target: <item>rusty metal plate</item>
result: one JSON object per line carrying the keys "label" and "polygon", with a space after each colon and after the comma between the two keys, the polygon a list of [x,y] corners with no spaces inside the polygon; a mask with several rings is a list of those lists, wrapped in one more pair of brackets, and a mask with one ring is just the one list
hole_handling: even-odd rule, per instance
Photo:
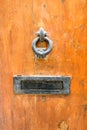
{"label": "rusty metal plate", "polygon": [[29,76],[17,75],[13,77],[14,81],[14,92],[18,94],[69,94],[70,92],[70,77],[68,76]]}

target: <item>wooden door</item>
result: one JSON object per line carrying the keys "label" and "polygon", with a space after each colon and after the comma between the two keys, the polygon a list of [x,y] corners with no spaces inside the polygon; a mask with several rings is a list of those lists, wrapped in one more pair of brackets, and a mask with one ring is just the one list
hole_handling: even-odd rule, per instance
{"label": "wooden door", "polygon": [[[87,0],[53,0],[55,1],[49,0],[0,0],[0,130],[87,130],[87,24]],[[13,90],[13,75],[17,74],[30,75],[64,75],[62,76],[68,75],[72,77],[71,86],[71,90],[70,94],[66,96],[62,95],[37,95],[15,94]],[[49,37],[53,40],[53,49],[51,53],[45,58],[41,59],[37,59],[34,54],[32,50],[32,40],[36,37],[35,33],[37,32],[40,27],[42,27],[49,33]]]}

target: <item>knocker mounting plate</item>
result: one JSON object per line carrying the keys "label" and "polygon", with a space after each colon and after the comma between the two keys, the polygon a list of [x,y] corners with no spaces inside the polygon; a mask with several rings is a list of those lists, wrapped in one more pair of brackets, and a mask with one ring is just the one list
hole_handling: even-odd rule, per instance
{"label": "knocker mounting plate", "polygon": [[[43,58],[51,52],[53,47],[53,43],[47,36],[47,32],[43,30],[45,29],[41,28],[40,29],[37,33],[36,33],[38,37],[33,40],[32,44],[32,48],[35,53],[39,58]],[[44,41],[48,44],[48,48],[47,49],[45,48],[38,48],[37,45],[38,41],[39,42],[43,43]]]}

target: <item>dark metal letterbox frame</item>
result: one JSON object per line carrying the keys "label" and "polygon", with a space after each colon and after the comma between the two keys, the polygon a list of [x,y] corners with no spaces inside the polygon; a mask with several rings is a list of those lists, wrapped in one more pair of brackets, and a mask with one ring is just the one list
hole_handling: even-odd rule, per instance
{"label": "dark metal letterbox frame", "polygon": [[14,92],[17,94],[69,94],[70,92],[70,78],[71,80],[70,76],[44,76],[40,75],[32,76],[16,75],[13,77],[14,83]]}

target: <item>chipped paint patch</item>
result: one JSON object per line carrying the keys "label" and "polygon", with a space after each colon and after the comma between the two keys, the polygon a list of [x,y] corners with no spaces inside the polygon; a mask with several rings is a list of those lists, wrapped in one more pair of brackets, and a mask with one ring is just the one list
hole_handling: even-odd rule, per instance
{"label": "chipped paint patch", "polygon": [[38,23],[38,27],[44,27],[44,25],[43,21],[39,21]]}
{"label": "chipped paint patch", "polygon": [[60,122],[58,126],[58,130],[69,130],[69,128],[68,124],[64,121]]}

